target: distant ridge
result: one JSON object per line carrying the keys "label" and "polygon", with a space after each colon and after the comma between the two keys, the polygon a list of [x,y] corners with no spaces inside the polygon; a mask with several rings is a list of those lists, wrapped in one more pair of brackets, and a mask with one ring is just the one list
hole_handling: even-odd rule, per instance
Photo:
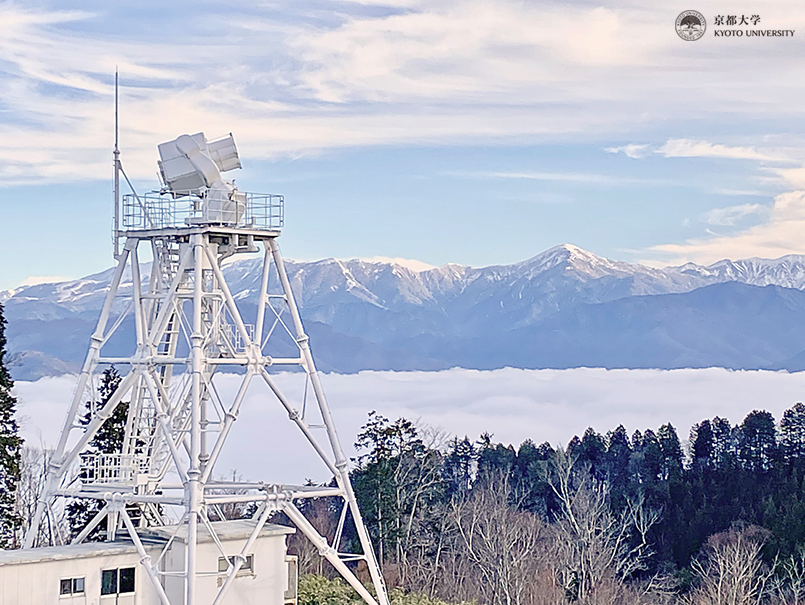
{"label": "distant ridge", "polygon": [[[458,365],[477,368],[514,367],[707,367],[803,369],[805,354],[805,314],[799,312],[805,286],[805,256],[791,255],[776,259],[725,260],[706,266],[691,264],[660,269],[607,259],[565,243],[518,263],[477,268],[454,264],[432,267],[395,259],[287,261],[288,271],[321,367],[326,371],[353,372],[365,369],[439,369]],[[0,295],[8,321],[9,352],[23,354],[11,370],[16,379],[31,379],[80,364],[111,276],[111,270],[77,280],[21,287]],[[233,294],[246,305],[255,304],[260,277],[255,259],[243,259],[224,268]]]}

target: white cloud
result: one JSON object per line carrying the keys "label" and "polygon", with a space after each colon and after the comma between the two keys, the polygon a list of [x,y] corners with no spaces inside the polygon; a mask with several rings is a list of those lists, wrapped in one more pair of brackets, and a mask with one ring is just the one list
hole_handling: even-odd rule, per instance
{"label": "white cloud", "polygon": [[642,159],[651,153],[650,145],[645,144],[629,144],[622,146],[605,148],[605,152],[615,154],[621,152],[633,159]]}
{"label": "white cloud", "polygon": [[[476,438],[483,432],[491,432],[497,441],[519,445],[524,439],[563,445],[590,426],[603,433],[622,423],[630,432],[672,423],[684,441],[692,424],[717,415],[738,423],[753,409],[767,409],[779,420],[783,411],[802,399],[805,373],[750,371],[731,371],[718,368],[699,370],[521,370],[509,368],[495,371],[451,370],[440,372],[365,372],[355,375],[326,374],[322,378],[346,454],[354,455],[351,445],[371,409],[392,419],[402,416],[444,429],[448,434]],[[308,477],[324,481],[326,473],[309,453],[299,433],[266,390],[255,386],[247,396],[218,468],[221,473],[237,468],[246,478],[296,482]],[[71,377],[41,379],[33,383],[18,382],[17,386],[24,437],[38,445],[38,431],[47,444],[55,443],[75,382]],[[304,386],[299,375],[279,374],[276,381],[299,407]],[[233,396],[240,381],[237,375],[219,376],[218,389],[226,396]]]}
{"label": "white cloud", "polygon": [[745,204],[721,208],[716,208],[705,213],[704,218],[706,222],[712,225],[725,226],[734,226],[741,220],[750,216],[764,215],[770,210],[767,206],[760,204]]}
{"label": "white cloud", "polygon": [[[0,173],[4,185],[108,178],[111,134],[112,73],[119,64],[123,84],[121,108],[124,161],[132,176],[152,179],[156,144],[181,132],[204,130],[212,135],[234,132],[245,158],[266,158],[337,146],[555,140],[557,136],[598,137],[603,133],[630,132],[660,120],[665,124],[697,119],[797,119],[804,86],[796,53],[779,52],[779,46],[722,44],[708,38],[691,47],[674,38],[666,10],[626,2],[595,7],[551,2],[532,5],[511,0],[441,0],[437,2],[391,2],[385,11],[366,11],[360,2],[342,4],[325,19],[311,19],[292,4],[283,5],[284,22],[261,6],[247,4],[176,19],[184,24],[182,36],[151,38],[158,16],[128,23],[131,34],[123,38],[99,23],[116,23],[116,9],[108,4],[103,20],[86,12],[24,8],[16,3],[0,3],[0,52],[3,56]],[[707,146],[689,139],[676,139],[676,145],[666,144],[668,153],[722,154],[759,159],[765,155],[748,147]],[[805,19],[802,3],[782,0],[774,8],[785,13],[791,28]],[[751,72],[753,86],[723,86],[724,82],[743,81]],[[668,86],[695,92],[689,95],[668,94]],[[642,151],[632,146],[622,151],[637,155]],[[773,57],[775,70],[764,68]]]}
{"label": "white cloud", "polygon": [[[750,146],[730,145],[714,143],[704,140],[681,138],[667,139],[663,145],[656,147],[646,144],[638,144],[634,143],[625,145],[605,148],[605,152],[614,154],[621,153],[633,159],[641,159],[654,154],[660,155],[667,158],[711,158],[760,161],[767,162],[792,162],[792,157],[796,157],[800,152],[796,150],[784,150],[762,151]],[[791,172],[787,170],[772,169],[774,173]]]}
{"label": "white cloud", "polygon": [[797,189],[805,189],[805,167],[795,167],[797,168],[773,169],[770,171],[782,178],[786,181],[793,187]]}
{"label": "white cloud", "polygon": [[764,193],[758,190],[742,189],[720,188],[715,188],[712,192],[718,195],[731,196],[737,196],[741,197],[750,196],[754,196],[758,197],[764,195]]}
{"label": "white cloud", "polygon": [[665,182],[655,179],[648,179],[629,177],[622,177],[605,174],[576,172],[551,172],[529,171],[508,172],[504,171],[487,171],[465,172],[454,171],[446,174],[461,178],[498,179],[527,180],[588,183],[611,186],[634,184],[652,184],[659,185]]}
{"label": "white cloud", "polygon": [[19,284],[20,287],[27,286],[66,281],[71,278],[63,276],[29,276]]}
{"label": "white cloud", "polygon": [[[655,257],[640,261],[653,266],[669,264],[677,265],[689,262],[707,264],[726,258],[745,258],[749,257],[776,258],[784,255],[805,253],[805,245],[802,234],[805,233],[805,191],[791,191],[776,196],[773,205],[768,211],[767,219],[758,225],[726,235],[713,234],[709,237],[695,238],[680,244],[667,244],[652,246],[646,250]],[[720,218],[727,220],[740,218],[741,212],[745,216],[749,213],[754,213],[754,205],[750,205],[727,208]],[[757,212],[766,212],[761,205]]]}
{"label": "white cloud", "polygon": [[759,152],[752,147],[738,146],[731,146],[711,143],[707,141],[690,139],[670,139],[656,152],[668,158],[689,157],[739,159],[767,161],[787,161],[786,159]]}

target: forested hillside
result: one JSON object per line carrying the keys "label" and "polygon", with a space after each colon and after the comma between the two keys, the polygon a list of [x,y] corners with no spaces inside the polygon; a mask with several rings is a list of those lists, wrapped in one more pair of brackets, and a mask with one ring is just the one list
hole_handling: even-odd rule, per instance
{"label": "forested hillside", "polygon": [[[805,557],[805,405],[796,403],[777,424],[769,412],[753,411],[737,426],[722,418],[701,421],[690,430],[689,443],[684,445],[673,425],[628,434],[622,425],[604,433],[591,428],[560,450],[526,441],[517,447],[496,442],[491,434],[478,439],[447,437],[403,418],[393,422],[372,412],[356,444],[361,452],[353,478],[360,505],[391,584],[450,601],[476,601],[480,603],[654,603],[683,601],[693,603],[801,603],[805,593]],[[306,513],[326,533],[335,531],[338,513],[323,500],[309,503]],[[707,592],[729,586],[749,599],[720,600]],[[308,571],[325,571],[313,565]]]}

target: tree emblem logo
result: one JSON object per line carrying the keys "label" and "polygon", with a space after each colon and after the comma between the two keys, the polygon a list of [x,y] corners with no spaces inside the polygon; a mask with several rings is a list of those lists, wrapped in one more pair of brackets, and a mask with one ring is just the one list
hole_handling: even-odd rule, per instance
{"label": "tree emblem logo", "polygon": [[704,35],[706,28],[706,24],[704,16],[697,11],[692,10],[688,10],[681,13],[677,18],[675,23],[676,31],[680,38],[687,41],[694,41],[699,39]]}

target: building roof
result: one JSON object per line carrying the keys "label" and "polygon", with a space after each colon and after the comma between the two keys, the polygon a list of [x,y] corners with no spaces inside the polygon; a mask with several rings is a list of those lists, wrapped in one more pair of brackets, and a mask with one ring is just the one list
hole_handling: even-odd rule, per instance
{"label": "building roof", "polygon": [[113,542],[95,542],[72,545],[44,547],[38,548],[0,551],[0,566],[45,561],[96,557],[136,553],[136,549],[132,542],[120,540]]}
{"label": "building roof", "polygon": [[[241,519],[237,520],[212,522],[213,529],[220,540],[235,540],[249,538],[256,525],[256,521],[249,519]],[[187,535],[187,524],[175,526],[150,527],[138,533],[144,538],[150,538],[167,540],[176,533],[175,539],[185,543]],[[295,528],[274,524],[266,523],[260,533],[260,537],[273,536],[280,536],[295,533]],[[198,530],[198,543],[213,541],[205,525],[200,524]]]}
{"label": "building roof", "polygon": [[[125,531],[118,533],[118,539],[113,542],[91,542],[73,545],[56,546],[28,549],[0,551],[0,566],[54,560],[73,559],[136,553],[136,549]],[[156,546],[161,546],[175,534],[178,541],[186,542],[187,524],[145,528],[138,531],[146,549],[150,550]],[[213,522],[212,526],[221,541],[244,540],[250,536],[256,524],[255,520],[245,519],[240,520]],[[294,533],[295,529],[290,527],[266,523],[260,533],[260,537],[281,536]],[[199,543],[209,542],[213,539],[204,525],[199,525]]]}

